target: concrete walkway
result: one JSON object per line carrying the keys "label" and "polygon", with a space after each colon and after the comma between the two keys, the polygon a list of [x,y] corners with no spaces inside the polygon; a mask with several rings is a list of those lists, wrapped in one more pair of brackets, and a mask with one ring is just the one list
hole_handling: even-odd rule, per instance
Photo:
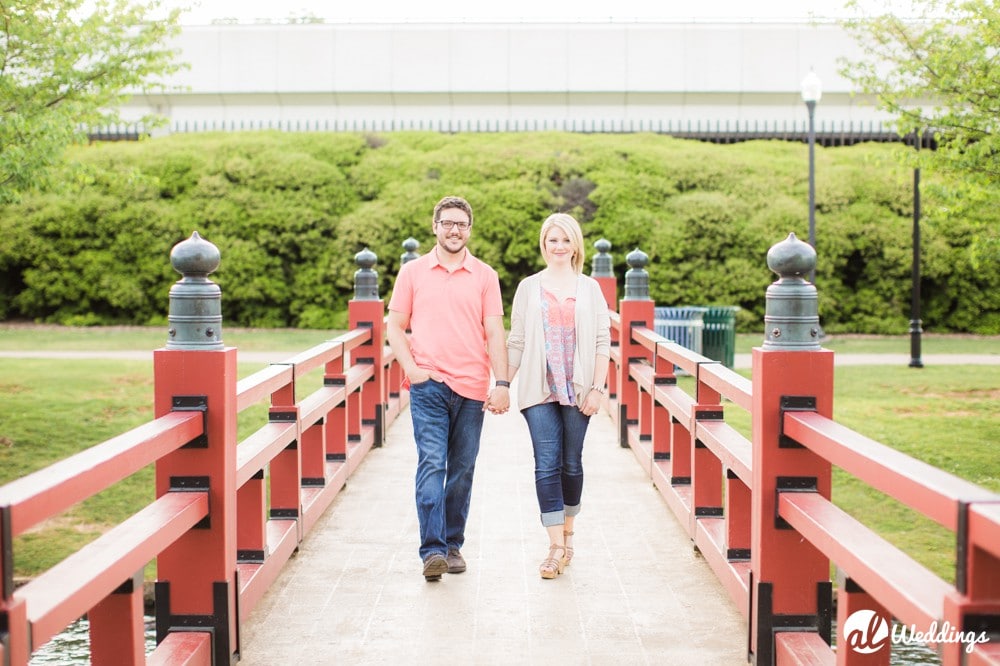
{"label": "concrete walkway", "polygon": [[746,624],[629,451],[618,446],[613,424],[605,414],[594,416],[585,446],[586,484],[575,540],[576,556],[566,573],[554,580],[542,580],[536,570],[549,544],[539,520],[533,482],[533,461],[526,427],[520,413],[486,417],[464,552],[470,569],[432,584],[422,578],[413,494],[415,456],[409,412],[403,412],[390,429],[386,446],[372,451],[243,626],[241,666],[308,664],[537,664],[541,666],[640,664],[719,666],[746,664]]}

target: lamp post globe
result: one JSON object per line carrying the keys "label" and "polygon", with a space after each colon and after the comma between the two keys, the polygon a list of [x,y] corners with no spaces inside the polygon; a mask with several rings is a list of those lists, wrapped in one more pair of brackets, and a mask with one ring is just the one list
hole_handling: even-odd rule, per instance
{"label": "lamp post globe", "polygon": [[821,81],[814,71],[810,71],[803,80],[801,84],[801,92],[803,101],[808,104],[810,102],[817,103],[821,100],[822,94],[822,85]]}
{"label": "lamp post globe", "polygon": [[[822,96],[822,87],[820,78],[811,70],[801,82],[801,94],[808,111],[808,141],[809,165],[808,242],[815,250],[815,125],[814,121],[815,113],[815,108]],[[811,269],[809,279],[811,283],[815,283],[815,269]]]}

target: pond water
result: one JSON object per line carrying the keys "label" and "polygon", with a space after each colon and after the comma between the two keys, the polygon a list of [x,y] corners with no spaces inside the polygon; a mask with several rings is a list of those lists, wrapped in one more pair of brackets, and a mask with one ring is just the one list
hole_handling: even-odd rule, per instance
{"label": "pond water", "polygon": [[[85,617],[74,623],[34,653],[30,661],[30,666],[77,666],[90,664],[89,641],[89,624]],[[155,647],[155,619],[151,616],[145,616],[145,635],[146,653],[149,654]]]}

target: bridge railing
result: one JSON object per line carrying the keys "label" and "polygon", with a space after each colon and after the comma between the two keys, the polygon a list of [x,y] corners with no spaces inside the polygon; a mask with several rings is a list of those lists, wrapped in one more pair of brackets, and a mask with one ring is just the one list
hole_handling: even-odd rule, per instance
{"label": "bridge railing", "polygon": [[[237,381],[237,349],[222,345],[219,288],[206,278],[219,264],[218,250],[195,234],[172,251],[173,266],[185,277],[171,288],[168,344],[154,353],[154,420],[0,488],[0,666],[24,666],[33,652],[84,614],[89,620],[91,664],[229,664],[239,652],[239,626],[369,450],[383,442],[385,430],[406,403],[407,395],[390,388],[400,386],[402,372],[384,341],[384,303],[378,298],[372,252],[358,253],[354,297],[349,304],[350,331]],[[16,590],[13,579],[16,537],[151,464],[155,464],[157,500]],[[157,646],[147,659],[144,642],[144,568],[156,560],[155,602]],[[267,407],[267,422],[238,442],[237,414],[262,403]],[[304,377],[322,371],[322,386],[306,394]]]}
{"label": "bridge railing", "polygon": [[[900,637],[918,633],[937,649],[945,664],[1000,664],[1000,496],[858,434],[832,420],[833,352],[820,348],[815,288],[802,278],[815,263],[815,251],[791,236],[768,253],[769,265],[781,278],[768,288],[764,345],[753,350],[751,380],[654,333],[654,306],[649,297],[645,255],[637,250],[629,255],[624,297],[612,317],[614,338],[607,408],[619,425],[621,445],[630,448],[748,622],[748,660],[756,664],[890,664],[893,617],[907,629]],[[944,581],[831,502],[831,470],[834,465],[956,533],[956,584]],[[725,421],[725,413],[733,407],[744,410],[750,417],[751,438]],[[839,641],[832,636],[834,600],[831,561],[838,571],[836,607]],[[688,392],[679,387],[675,367],[692,376],[694,389]]]}

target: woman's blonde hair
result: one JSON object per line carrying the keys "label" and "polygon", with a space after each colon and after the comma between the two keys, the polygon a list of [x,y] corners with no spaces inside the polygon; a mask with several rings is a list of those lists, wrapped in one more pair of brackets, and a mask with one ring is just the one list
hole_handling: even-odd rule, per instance
{"label": "woman's blonde hair", "polygon": [[574,271],[578,274],[582,273],[584,263],[583,240],[583,234],[579,223],[570,215],[563,213],[556,213],[549,216],[543,223],[540,230],[539,245],[542,256],[546,257],[545,239],[548,232],[551,228],[556,228],[564,232],[570,240],[573,250],[572,264]]}

